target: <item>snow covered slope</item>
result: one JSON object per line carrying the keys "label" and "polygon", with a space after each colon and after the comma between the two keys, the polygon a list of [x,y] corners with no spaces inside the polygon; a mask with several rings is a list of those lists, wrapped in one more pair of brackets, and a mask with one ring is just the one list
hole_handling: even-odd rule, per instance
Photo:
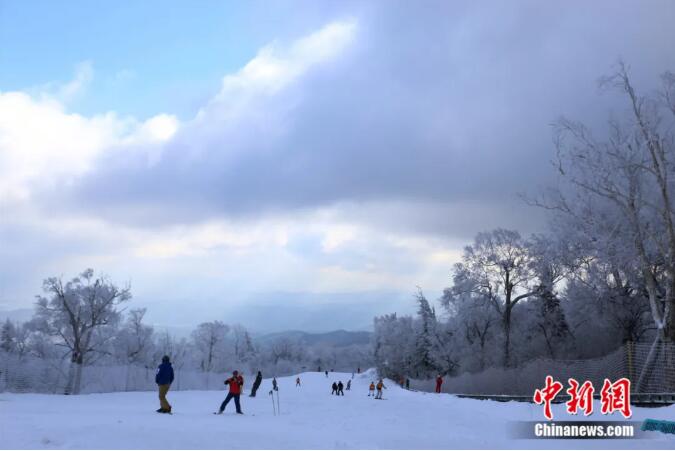
{"label": "snow covered slope", "polygon": [[[356,375],[344,397],[331,396],[330,383],[341,379],[345,384],[352,374],[340,373],[305,373],[300,375],[303,386],[295,388],[295,376],[279,379],[281,416],[273,416],[270,380],[265,380],[256,398],[242,397],[242,406],[245,416],[235,415],[233,402],[222,416],[212,415],[227,392],[203,391],[168,392],[175,414],[164,415],[153,412],[159,407],[155,392],[133,392],[73,396],[0,393],[0,448],[148,448],[187,449],[270,448],[290,449],[325,448],[410,448],[414,449],[453,448],[675,448],[675,436],[650,432],[654,438],[637,440],[595,440],[573,441],[551,440],[514,440],[509,438],[509,420],[543,420],[542,407],[524,403],[504,403],[463,399],[444,394],[437,395],[405,391],[386,381],[385,400],[377,401],[367,396],[367,387],[373,377],[371,373]],[[634,409],[634,419],[654,418],[675,421],[675,406],[658,409]],[[561,420],[572,419],[563,412],[563,406],[554,406],[554,415]],[[594,415],[591,419],[603,420],[618,419]],[[246,381],[247,394],[251,381]]]}

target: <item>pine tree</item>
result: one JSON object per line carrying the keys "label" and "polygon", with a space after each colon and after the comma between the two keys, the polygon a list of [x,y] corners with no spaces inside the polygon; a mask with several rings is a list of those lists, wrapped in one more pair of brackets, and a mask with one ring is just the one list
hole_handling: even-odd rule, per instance
{"label": "pine tree", "polygon": [[8,318],[2,326],[2,328],[0,331],[0,349],[8,353],[13,352],[15,348],[16,327]]}
{"label": "pine tree", "polygon": [[415,341],[415,370],[421,375],[428,376],[438,371],[437,365],[434,358],[434,349],[437,338],[436,330],[437,322],[435,312],[424,295],[420,288],[416,296],[418,304],[418,323]]}

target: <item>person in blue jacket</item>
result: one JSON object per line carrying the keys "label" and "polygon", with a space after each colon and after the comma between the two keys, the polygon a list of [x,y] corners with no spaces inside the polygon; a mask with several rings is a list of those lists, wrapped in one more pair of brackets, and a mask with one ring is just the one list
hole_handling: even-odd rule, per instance
{"label": "person in blue jacket", "polygon": [[166,394],[168,393],[170,386],[174,379],[174,373],[169,356],[165,355],[162,359],[162,363],[158,367],[155,380],[158,386],[159,392],[160,408],[156,411],[159,413],[171,413],[172,408],[166,398]]}

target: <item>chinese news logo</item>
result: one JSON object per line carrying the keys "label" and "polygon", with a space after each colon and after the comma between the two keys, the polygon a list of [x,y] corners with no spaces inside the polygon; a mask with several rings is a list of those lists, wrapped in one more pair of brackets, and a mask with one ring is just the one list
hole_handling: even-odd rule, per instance
{"label": "chinese news logo", "polygon": [[[613,383],[608,379],[604,379],[604,383],[600,392],[601,412],[604,415],[612,414],[616,411],[620,412],[624,418],[630,418],[632,414],[630,403],[630,380],[622,378]],[[585,416],[593,414],[593,397],[595,389],[589,380],[581,384],[576,380],[571,378],[568,381],[569,387],[566,391],[570,398],[566,403],[566,409],[569,414],[576,415],[580,410]],[[535,390],[533,398],[534,403],[544,406],[544,415],[549,420],[553,419],[551,403],[554,399],[563,389],[563,384],[549,375],[546,379],[544,388]]]}

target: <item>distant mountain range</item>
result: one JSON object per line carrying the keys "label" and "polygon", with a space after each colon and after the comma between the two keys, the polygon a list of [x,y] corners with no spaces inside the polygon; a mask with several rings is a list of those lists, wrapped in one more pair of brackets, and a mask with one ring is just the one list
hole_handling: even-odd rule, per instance
{"label": "distant mountain range", "polygon": [[372,332],[362,331],[353,331],[339,330],[322,333],[311,333],[293,330],[294,331],[286,331],[267,334],[256,337],[257,341],[261,343],[266,343],[274,341],[281,338],[288,338],[307,346],[326,345],[337,347],[344,347],[354,345],[368,345],[372,337]]}
{"label": "distant mountain range", "polygon": [[[336,331],[314,333],[297,330],[293,330],[256,335],[254,337],[257,342],[264,344],[269,343],[281,338],[287,338],[300,343],[306,346],[325,345],[337,347],[344,347],[354,345],[368,345],[372,337],[372,332],[364,331],[349,331],[341,329]],[[30,309],[0,310],[0,322],[4,322],[8,318],[13,321],[20,322],[24,322],[30,320],[35,310]],[[189,336],[191,328],[187,328],[177,335],[184,336]],[[171,330],[175,333],[179,329]]]}

